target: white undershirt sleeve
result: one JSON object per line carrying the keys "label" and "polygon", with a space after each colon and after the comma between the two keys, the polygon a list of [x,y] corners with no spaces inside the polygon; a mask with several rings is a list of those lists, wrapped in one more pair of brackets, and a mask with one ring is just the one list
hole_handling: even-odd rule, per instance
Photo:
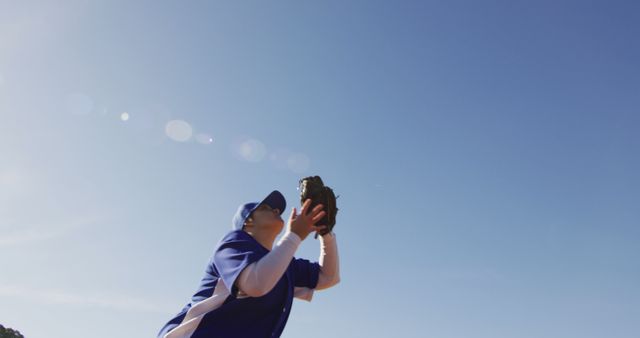
{"label": "white undershirt sleeve", "polygon": [[319,261],[320,267],[320,273],[316,290],[326,289],[335,285],[340,282],[339,267],[339,260],[335,233],[331,232],[320,237],[320,242],[321,244]]}
{"label": "white undershirt sleeve", "polygon": [[291,262],[294,254],[301,242],[301,238],[294,233],[288,232],[280,240],[273,250],[259,260],[247,266],[240,274],[236,283],[241,292],[252,297],[259,297],[264,295],[271,291],[278,281],[283,275]]}

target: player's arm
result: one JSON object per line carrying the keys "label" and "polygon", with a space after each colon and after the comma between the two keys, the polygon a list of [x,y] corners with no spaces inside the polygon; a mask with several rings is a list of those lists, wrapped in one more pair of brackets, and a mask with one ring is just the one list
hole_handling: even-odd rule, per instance
{"label": "player's arm", "polygon": [[320,253],[319,260],[320,270],[317,287],[314,289],[321,290],[329,288],[339,283],[340,279],[339,270],[339,259],[335,233],[331,232],[320,237]]}
{"label": "player's arm", "polygon": [[290,263],[296,250],[302,241],[306,238],[309,233],[320,230],[314,225],[326,214],[322,210],[323,206],[319,205],[315,207],[308,213],[307,211],[311,205],[311,200],[307,200],[302,207],[300,216],[294,207],[288,222],[288,229],[286,233],[274,249],[258,261],[247,266],[240,274],[236,283],[239,289],[248,295],[254,297],[259,297],[264,295],[271,291],[286,270]]}
{"label": "player's arm", "polygon": [[258,261],[247,266],[240,274],[236,283],[240,290],[249,296],[254,297],[259,297],[264,295],[271,291],[286,270],[292,259],[294,254],[301,242],[300,237],[289,231],[280,241],[274,249]]}

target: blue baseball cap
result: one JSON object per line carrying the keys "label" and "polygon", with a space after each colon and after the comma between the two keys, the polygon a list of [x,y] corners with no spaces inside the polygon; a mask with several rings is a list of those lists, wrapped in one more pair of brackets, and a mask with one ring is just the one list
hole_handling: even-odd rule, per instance
{"label": "blue baseball cap", "polygon": [[246,220],[253,211],[257,209],[260,205],[265,204],[269,205],[271,208],[280,210],[280,216],[284,211],[286,207],[286,201],[284,196],[278,191],[274,190],[265,198],[260,202],[253,202],[247,203],[240,205],[233,218],[232,223],[234,230],[242,230]]}

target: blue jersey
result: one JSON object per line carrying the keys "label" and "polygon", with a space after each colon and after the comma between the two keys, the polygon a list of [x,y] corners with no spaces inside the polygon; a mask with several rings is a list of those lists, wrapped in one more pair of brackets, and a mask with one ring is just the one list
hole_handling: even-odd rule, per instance
{"label": "blue jersey", "polygon": [[252,236],[241,230],[234,230],[226,235],[220,242],[208,264],[199,288],[187,305],[161,329],[158,335],[159,338],[181,324],[191,307],[212,297],[217,286],[230,289],[222,305],[203,315],[197,326],[188,337],[195,338],[245,338],[279,337],[283,331],[291,310],[294,294],[294,287],[302,287],[313,288],[317,286],[320,268],[318,264],[302,259],[292,259],[286,271],[271,291],[260,297],[242,297],[238,295],[238,288],[234,285],[236,280],[244,268],[265,256],[269,251],[255,240]]}

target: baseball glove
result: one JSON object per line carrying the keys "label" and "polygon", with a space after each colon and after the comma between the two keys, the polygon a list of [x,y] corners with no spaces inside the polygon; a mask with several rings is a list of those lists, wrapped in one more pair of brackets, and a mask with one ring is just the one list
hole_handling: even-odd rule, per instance
{"label": "baseball glove", "polygon": [[[307,198],[312,200],[311,208],[309,210],[313,209],[316,205],[321,204],[324,206],[325,216],[318,222],[315,224],[322,225],[328,226],[323,230],[319,232],[321,236],[330,232],[331,232],[335,225],[336,221],[336,215],[338,211],[336,203],[336,197],[332,189],[324,184],[322,180],[319,176],[311,176],[300,179],[299,186],[301,202],[302,204]],[[316,233],[315,238],[317,238],[318,233]]]}

